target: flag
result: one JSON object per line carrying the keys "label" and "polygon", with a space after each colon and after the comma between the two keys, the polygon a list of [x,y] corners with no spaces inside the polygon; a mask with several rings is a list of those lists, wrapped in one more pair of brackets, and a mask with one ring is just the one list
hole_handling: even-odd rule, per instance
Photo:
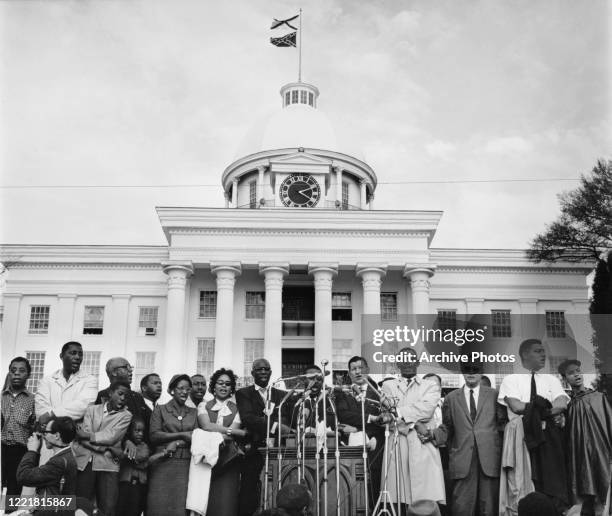
{"label": "flag", "polygon": [[275,29],[284,25],[286,25],[292,29],[297,31],[297,27],[294,26],[289,23],[290,22],[298,18],[299,14],[284,20],[279,20],[275,18],[273,20],[271,27],[271,29]]}
{"label": "flag", "polygon": [[270,38],[270,42],[274,45],[278,47],[296,47],[296,36],[297,32],[292,32],[280,37],[274,38]]}

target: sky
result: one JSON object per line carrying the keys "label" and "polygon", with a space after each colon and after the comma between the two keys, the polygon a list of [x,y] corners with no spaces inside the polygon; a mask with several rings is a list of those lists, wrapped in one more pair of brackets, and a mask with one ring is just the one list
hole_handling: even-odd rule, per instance
{"label": "sky", "polygon": [[589,173],[599,158],[611,158],[610,4],[603,0],[532,1],[472,0],[409,1],[343,0],[238,0],[227,2],[132,0],[20,0],[0,2],[0,187],[0,244],[166,244],[154,207],[159,206],[224,206],[220,177],[255,120],[280,108],[279,87],[297,79],[297,50],[277,48],[269,44],[271,19],[291,17],[302,7],[303,79],[320,87],[319,104],[343,138],[359,148],[380,179],[374,203],[377,208],[445,211],[432,247],[487,248],[523,248],[559,214],[557,194],[576,187],[581,173]]}

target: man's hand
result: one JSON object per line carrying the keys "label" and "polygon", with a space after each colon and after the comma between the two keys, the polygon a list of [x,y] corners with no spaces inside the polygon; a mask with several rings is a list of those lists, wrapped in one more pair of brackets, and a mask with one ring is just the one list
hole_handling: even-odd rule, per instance
{"label": "man's hand", "polygon": [[415,423],[414,428],[417,432],[418,434],[422,435],[426,435],[428,434],[428,430],[425,425],[425,424],[419,421]]}
{"label": "man's hand", "polygon": [[284,424],[281,424],[280,426],[282,433],[282,434],[286,435],[289,434],[294,433],[294,430],[290,427]]}
{"label": "man's hand", "polygon": [[131,440],[126,440],[125,443],[124,453],[126,454],[129,460],[134,460],[136,456],[137,447],[136,446]]}
{"label": "man's hand", "polygon": [[27,450],[39,453],[42,443],[42,441],[38,435],[38,434],[34,433],[28,438],[27,445]]}
{"label": "man's hand", "polygon": [[346,433],[355,433],[358,431],[356,427],[350,425],[344,424],[340,424],[338,427],[341,432]]}

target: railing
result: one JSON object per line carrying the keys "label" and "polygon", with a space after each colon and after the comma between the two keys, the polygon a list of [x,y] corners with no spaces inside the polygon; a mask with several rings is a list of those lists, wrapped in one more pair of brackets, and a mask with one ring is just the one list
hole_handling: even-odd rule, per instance
{"label": "railing", "polygon": [[305,321],[283,320],[282,323],[282,337],[308,336],[314,336],[314,321]]}
{"label": "railing", "polygon": [[[271,199],[265,199],[261,198],[257,203],[251,203],[238,206],[239,209],[277,209],[288,208],[279,200],[273,198]],[[343,211],[350,210],[362,210],[361,207],[336,201],[320,201],[318,204],[312,207],[303,207],[306,209],[322,209]],[[291,208],[295,210],[295,207]]]}

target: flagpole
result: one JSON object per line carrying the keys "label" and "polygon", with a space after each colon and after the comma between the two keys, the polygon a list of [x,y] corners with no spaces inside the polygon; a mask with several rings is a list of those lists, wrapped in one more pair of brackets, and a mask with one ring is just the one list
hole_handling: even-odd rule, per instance
{"label": "flagpole", "polygon": [[301,82],[301,73],[302,51],[302,10],[300,7],[299,14],[299,21],[300,19],[299,28],[299,59],[298,78],[298,82]]}

